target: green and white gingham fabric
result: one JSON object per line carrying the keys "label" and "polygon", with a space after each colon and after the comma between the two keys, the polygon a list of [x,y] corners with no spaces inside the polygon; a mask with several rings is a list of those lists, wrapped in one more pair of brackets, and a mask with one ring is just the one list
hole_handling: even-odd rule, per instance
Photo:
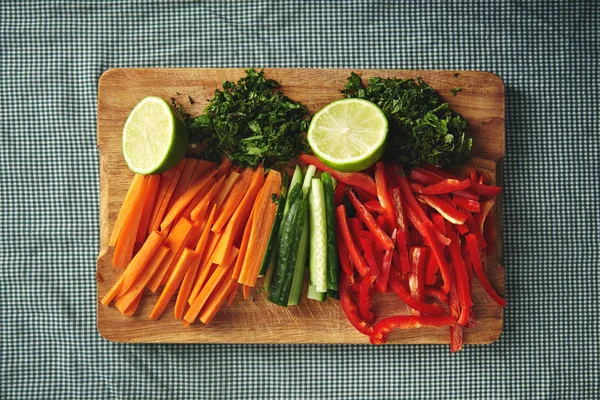
{"label": "green and white gingham fabric", "polygon": [[[0,6],[0,399],[578,399],[600,399],[599,208],[599,1],[117,1],[1,1]],[[99,246],[99,159],[96,143],[96,106],[98,78],[111,67],[311,67],[490,70],[502,76],[506,85],[506,148],[504,210],[504,242],[508,300],[503,335],[494,345],[470,346],[452,356],[447,345],[413,346],[131,345],[110,343],[97,334],[95,264]]]}

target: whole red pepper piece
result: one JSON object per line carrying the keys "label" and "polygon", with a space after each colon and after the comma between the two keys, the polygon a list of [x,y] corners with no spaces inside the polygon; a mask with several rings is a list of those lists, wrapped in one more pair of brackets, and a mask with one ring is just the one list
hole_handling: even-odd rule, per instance
{"label": "whole red pepper piece", "polygon": [[[386,293],[388,285],[392,259],[393,258],[394,248],[386,250],[383,258],[381,271],[376,283],[378,290],[382,293]],[[394,229],[392,236],[392,240],[396,240],[397,236],[397,229]]]}
{"label": "whole red pepper piece", "polygon": [[377,278],[373,275],[368,275],[361,279],[358,296],[358,308],[360,316],[368,323],[373,323],[375,319],[375,316],[371,309],[371,287]]}
{"label": "whole red pepper piece", "polygon": [[344,274],[341,274],[340,279],[339,292],[340,300],[340,304],[349,321],[357,330],[365,335],[371,335],[373,329],[371,325],[359,317],[356,305],[352,299],[349,288],[350,288],[347,278]]}
{"label": "whole red pepper piece", "polygon": [[427,186],[423,188],[421,193],[428,194],[439,194],[450,193],[456,191],[467,189],[471,186],[471,181],[468,179],[460,180],[447,178],[432,185]]}
{"label": "whole red pepper piece", "polygon": [[370,337],[371,343],[380,345],[386,343],[388,334],[394,329],[410,329],[424,327],[441,327],[450,326],[455,323],[455,318],[450,316],[410,316],[402,315],[383,319],[375,324],[373,328],[373,332]]}
{"label": "whole red pepper piece", "polygon": [[330,173],[332,177],[339,181],[351,186],[358,187],[375,196],[377,196],[377,191],[375,181],[367,174],[360,172],[340,172],[329,167],[319,160],[317,157],[306,154],[301,154],[299,157],[300,161],[310,165],[313,165],[321,171]]}
{"label": "whole red pepper piece", "polygon": [[487,277],[483,269],[479,250],[477,245],[477,241],[475,235],[470,234],[465,237],[467,244],[467,248],[470,254],[473,266],[476,274],[483,288],[490,297],[493,300],[502,307],[506,307],[506,300],[498,295],[492,286]]}
{"label": "whole red pepper piece", "polygon": [[360,219],[367,227],[370,232],[374,235],[376,239],[381,245],[386,250],[394,247],[394,243],[391,239],[383,230],[377,223],[373,217],[367,210],[354,193],[353,190],[349,190],[348,195],[353,205],[357,212],[357,214]]}
{"label": "whole red pepper piece", "polygon": [[429,205],[441,214],[445,219],[453,224],[460,225],[464,224],[468,217],[464,214],[457,210],[450,204],[441,198],[435,195],[417,194],[417,199],[423,203]]}
{"label": "whole red pepper piece", "polygon": [[380,203],[384,210],[384,214],[389,224],[390,231],[391,230],[395,229],[397,223],[393,205],[388,189],[388,185],[386,179],[386,175],[384,166],[382,161],[378,161],[375,165],[375,178],[377,193],[378,198]]}
{"label": "whole red pepper piece", "polygon": [[396,295],[411,308],[415,310],[425,314],[436,315],[441,315],[445,313],[444,309],[437,304],[431,304],[420,301],[412,297],[403,284],[399,278],[397,273],[390,273],[389,285]]}
{"label": "whole red pepper piece", "polygon": [[349,255],[355,267],[361,276],[367,275],[370,271],[359,251],[351,235],[347,222],[346,210],[344,205],[339,205],[336,210],[337,222],[338,223],[340,232]]}

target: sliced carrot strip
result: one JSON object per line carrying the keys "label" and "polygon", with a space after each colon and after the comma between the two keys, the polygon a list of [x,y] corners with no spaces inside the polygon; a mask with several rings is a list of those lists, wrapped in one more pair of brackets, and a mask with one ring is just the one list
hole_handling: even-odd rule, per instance
{"label": "sliced carrot strip", "polygon": [[195,249],[195,251],[198,255],[198,258],[192,263],[187,271],[180,288],[177,298],[174,312],[175,318],[180,319],[183,317],[184,308],[187,303],[193,285],[197,275],[198,270],[206,245],[210,231],[210,228],[215,217],[216,210],[216,206],[213,206],[209,217],[204,229]]}
{"label": "sliced carrot strip", "polygon": [[139,187],[137,192],[133,198],[131,204],[131,210],[126,216],[117,241],[113,257],[113,265],[118,268],[125,268],[129,263],[133,257],[135,242],[145,200],[149,177],[145,177]]}
{"label": "sliced carrot strip", "polygon": [[165,215],[167,211],[175,190],[178,185],[180,179],[187,162],[185,157],[175,168],[171,181],[162,200],[161,204],[153,222],[153,230],[159,230],[160,226]]}
{"label": "sliced carrot strip", "polygon": [[163,244],[162,244],[156,252],[153,258],[146,268],[142,272],[132,286],[116,300],[122,305],[120,308],[127,309],[132,302],[134,302],[138,295],[140,295],[152,277],[160,266],[162,262],[170,253],[170,249]]}
{"label": "sliced carrot strip", "polygon": [[133,179],[124,200],[119,212],[117,219],[113,228],[109,242],[109,246],[114,247],[117,243],[125,218],[132,209],[132,205],[133,199],[138,192],[141,185],[145,176],[136,174]]}
{"label": "sliced carrot strip", "polygon": [[171,249],[170,255],[163,260],[163,262],[149,282],[148,287],[152,292],[156,292],[161,284],[164,278],[168,279],[169,274],[172,268],[172,264],[176,263],[180,255],[192,226],[192,223],[188,220],[183,218],[179,219],[165,240],[165,245]]}
{"label": "sliced carrot strip", "polygon": [[248,299],[249,298],[250,290],[250,286],[244,285],[243,286],[243,295],[244,299]]}
{"label": "sliced carrot strip", "polygon": [[101,304],[108,306],[117,295],[119,293],[123,283],[124,279],[123,273],[117,281],[106,294],[101,300]]}
{"label": "sliced carrot strip", "polygon": [[125,293],[133,284],[137,280],[139,276],[147,266],[155,254],[159,247],[165,240],[165,235],[161,232],[153,231],[145,242],[140,250],[129,264],[124,272],[124,281],[120,293],[121,294]]}
{"label": "sliced carrot strip", "polygon": [[157,320],[162,314],[167,305],[175,293],[175,292],[180,285],[186,273],[190,266],[195,260],[201,258],[194,251],[188,248],[185,248],[182,253],[170,277],[149,317],[152,320]]}
{"label": "sliced carrot strip", "polygon": [[233,170],[227,177],[221,190],[217,196],[214,201],[219,209],[223,204],[233,188],[241,174]]}
{"label": "sliced carrot strip", "polygon": [[156,198],[161,178],[160,175],[150,175],[149,177],[146,198],[143,207],[139,225],[136,238],[136,243],[143,243],[149,233],[147,232],[153,207],[156,201]]}
{"label": "sliced carrot strip", "polygon": [[194,172],[190,181],[190,185],[194,184],[197,181],[204,175],[210,171],[211,169],[215,169],[216,165],[216,163],[211,161],[199,159]]}
{"label": "sliced carrot strip", "polygon": [[175,203],[187,190],[192,180],[195,171],[198,164],[198,159],[194,158],[188,158],[187,162],[176,187],[169,204],[168,205],[167,210],[171,209]]}
{"label": "sliced carrot strip", "polygon": [[193,222],[202,218],[203,213],[205,213],[208,205],[214,198],[219,192],[226,178],[223,174],[215,183],[214,183],[212,187],[199,203],[195,207],[190,213],[190,217]]}
{"label": "sliced carrot strip", "polygon": [[135,299],[125,310],[121,310],[121,311],[124,316],[128,316],[130,317],[134,315],[140,303],[142,297],[142,293],[140,293]]}
{"label": "sliced carrot strip", "polygon": [[[217,181],[212,177],[210,184],[200,191],[189,204],[181,216],[188,219],[191,219],[191,213],[195,208],[204,198],[208,192],[214,185]],[[199,216],[198,220],[202,219],[203,216]]]}
{"label": "sliced carrot strip", "polygon": [[[178,166],[172,168],[161,174],[161,179],[156,199],[151,216],[148,228],[148,234],[152,232],[155,222],[158,213],[161,206],[162,202],[169,187],[175,172],[178,167]],[[186,159],[182,159],[181,163]]]}
{"label": "sliced carrot strip", "polygon": [[249,241],[253,223],[254,217],[253,213],[251,213],[245,228],[242,239],[240,247],[240,252],[235,266],[233,271],[232,276],[237,282],[246,256]]}
{"label": "sliced carrot strip", "polygon": [[230,195],[227,198],[219,211],[219,216],[212,228],[213,232],[220,232],[224,227],[240,203],[249,186],[252,179],[252,171],[250,168],[246,168],[239,177],[239,179],[231,191]]}
{"label": "sliced carrot strip", "polygon": [[235,280],[231,279],[223,282],[217,289],[209,299],[205,306],[200,315],[200,321],[206,324],[210,323],[222,306],[231,290],[236,286]]}
{"label": "sliced carrot strip", "polygon": [[[235,282],[235,284],[230,293],[228,296],[227,302],[228,306],[230,306],[232,305],[234,300],[237,295],[237,289],[239,285],[239,283]],[[238,255],[239,257],[239,254]]]}

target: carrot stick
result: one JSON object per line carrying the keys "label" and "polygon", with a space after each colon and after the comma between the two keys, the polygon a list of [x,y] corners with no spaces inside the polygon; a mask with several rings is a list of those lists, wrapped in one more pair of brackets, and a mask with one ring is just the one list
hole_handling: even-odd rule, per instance
{"label": "carrot stick", "polygon": [[201,258],[194,251],[188,248],[185,248],[182,253],[173,272],[163,290],[149,317],[152,320],[157,320],[161,315],[177,289],[180,285],[187,271],[196,258]]}
{"label": "carrot stick", "polygon": [[136,238],[136,243],[143,243],[149,233],[147,232],[153,207],[156,201],[156,198],[161,178],[160,175],[150,175],[148,180],[148,184],[146,198],[143,207],[139,225]]}
{"label": "carrot stick", "polygon": [[244,285],[243,286],[243,295],[244,299],[248,299],[249,298],[250,286]]}
{"label": "carrot stick", "polygon": [[163,261],[170,253],[170,249],[163,244],[159,248],[151,261],[138,277],[138,278],[128,290],[115,301],[119,303],[121,309],[127,310],[130,304],[132,304],[139,295],[142,294],[144,289]]}
{"label": "carrot stick", "polygon": [[239,277],[246,254],[250,237],[251,229],[253,223],[254,215],[252,212],[245,227],[240,247],[240,252],[235,266],[232,274],[232,278],[233,278],[237,281]]}
{"label": "carrot stick", "polygon": [[194,173],[191,178],[190,185],[194,184],[197,181],[204,175],[210,171],[211,169],[215,169],[216,165],[216,163],[211,161],[199,159],[197,164]]}
{"label": "carrot stick", "polygon": [[[237,289],[239,285],[236,280],[234,287],[231,290],[230,295],[229,293],[227,302],[228,306],[230,306],[232,305],[234,300],[237,295]],[[239,258],[239,253],[238,256]]]}
{"label": "carrot stick", "polygon": [[[191,219],[191,213],[194,208],[202,201],[208,192],[214,185],[216,181],[213,177],[209,180],[211,181],[204,189],[199,192],[189,204],[181,216],[188,219]],[[199,220],[203,218],[203,216],[201,216],[196,219]]]}
{"label": "carrot stick", "polygon": [[187,189],[173,204],[165,217],[161,223],[161,230],[165,230],[178,218],[183,214],[189,204],[199,192],[207,192],[214,180],[212,178],[216,173],[218,171],[214,170],[213,171],[205,175]]}
{"label": "carrot stick", "polygon": [[238,254],[238,249],[234,247],[232,250],[232,257],[230,261],[227,265],[218,266],[211,275],[185,315],[184,319],[190,323],[194,321],[211,294],[225,276],[230,269]]}
{"label": "carrot stick", "polygon": [[262,259],[267,247],[271,229],[274,221],[277,205],[272,199],[273,194],[278,195],[280,191],[282,180],[281,174],[275,170],[270,170],[268,174],[263,187],[256,200],[253,210],[254,216],[248,246],[253,251],[250,253],[246,253],[245,258],[239,278],[237,283],[242,283],[251,287],[255,286]]}
{"label": "carrot stick", "polygon": [[220,232],[225,226],[227,222],[237,208],[248,188],[252,179],[252,171],[250,168],[246,168],[239,178],[239,180],[233,188],[229,196],[223,205],[220,210],[218,219],[216,220],[212,229],[215,232]]}
{"label": "carrot stick", "polygon": [[174,264],[180,255],[190,230],[191,230],[192,224],[189,220],[182,218],[175,224],[172,230],[167,237],[165,241],[165,244],[171,251],[170,255],[164,259],[159,268],[148,284],[148,288],[153,292],[156,292],[161,284],[166,275],[168,280],[168,273],[171,269],[171,264]]}
{"label": "carrot stick", "polygon": [[117,295],[119,293],[123,283],[124,279],[123,273],[117,281],[106,294],[101,300],[101,304],[108,306]]}
{"label": "carrot stick", "polygon": [[142,297],[142,293],[140,293],[134,300],[126,309],[122,310],[121,311],[122,315],[130,317],[134,315],[140,303]]}
{"label": "carrot stick", "polygon": [[233,279],[225,281],[215,290],[200,314],[200,321],[206,324],[210,323],[221,307],[227,298],[227,297],[230,292],[235,286],[237,282]]}
{"label": "carrot stick", "polygon": [[153,231],[143,245],[139,252],[135,256],[124,271],[124,281],[120,293],[121,294],[125,293],[133,284],[141,273],[147,266],[159,247],[165,240],[165,234],[161,232]]}
{"label": "carrot stick", "polygon": [[[158,213],[165,195],[174,175],[177,166],[172,168],[161,174],[161,179],[158,191],[152,213],[151,215],[147,233],[149,234],[152,232],[155,222]],[[182,159],[181,163],[186,159]]]}
{"label": "carrot stick", "polygon": [[194,283],[206,245],[210,231],[210,227],[215,218],[216,206],[213,206],[210,215],[200,238],[194,251],[198,254],[198,258],[194,260],[187,271],[180,288],[176,301],[174,313],[176,319],[181,319],[183,316],[183,312]]}
{"label": "carrot stick", "polygon": [[[188,299],[188,303],[191,305],[198,295],[204,284],[208,276],[212,273],[214,269],[212,261],[211,262],[212,258],[215,248],[219,241],[221,234],[211,232],[209,238],[202,260],[200,269],[197,277],[194,283],[193,288]],[[226,262],[229,260],[230,256],[229,254],[228,257],[225,261]]]}
{"label": "carrot stick", "polygon": [[261,165],[254,171],[252,180],[246,193],[231,217],[225,230],[231,230],[224,235],[227,241],[219,246],[219,252],[214,255],[213,262],[220,264],[225,257],[225,253],[223,251],[231,247],[235,243],[236,243],[242,233],[253,208],[257,195],[263,186],[265,178],[264,177],[264,169]]}
{"label": "carrot stick", "polygon": [[113,228],[109,242],[109,246],[114,247],[117,243],[125,219],[128,214],[132,209],[132,204],[133,199],[138,192],[144,178],[144,175],[135,174],[124,200],[119,212],[117,219]]}
{"label": "carrot stick", "polygon": [[131,210],[125,218],[116,245],[113,257],[113,265],[118,268],[124,268],[128,265],[132,258],[135,244],[135,242],[147,191],[148,181],[147,177],[145,177],[139,187],[137,192],[133,198],[131,204]]}
{"label": "carrot stick", "polygon": [[226,178],[223,174],[215,183],[214,183],[212,187],[204,197],[194,208],[190,213],[190,217],[193,222],[201,218],[202,213],[204,213],[209,202],[213,200],[214,198],[219,192]]}
{"label": "carrot stick", "polygon": [[216,197],[214,201],[218,208],[220,208],[236,183],[241,174],[233,170],[228,176],[220,192]]}
{"label": "carrot stick", "polygon": [[175,168],[171,181],[167,189],[163,198],[159,209],[153,222],[153,230],[159,230],[160,226],[165,215],[167,211],[175,190],[178,185],[180,179],[184,169],[187,163],[187,159],[185,157]]}
{"label": "carrot stick", "polygon": [[195,171],[196,167],[198,163],[198,159],[194,158],[189,158],[182,173],[169,204],[168,205],[167,209],[170,209],[179,198],[185,193],[188,188],[190,184]]}

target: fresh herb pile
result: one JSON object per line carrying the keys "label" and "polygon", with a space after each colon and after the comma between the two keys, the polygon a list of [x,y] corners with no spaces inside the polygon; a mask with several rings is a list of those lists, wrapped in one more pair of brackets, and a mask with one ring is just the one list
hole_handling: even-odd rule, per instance
{"label": "fresh herb pile", "polygon": [[216,89],[214,95],[204,113],[194,118],[185,117],[190,135],[191,142],[205,144],[201,157],[218,162],[224,154],[231,159],[233,163],[245,167],[256,167],[259,163],[266,167],[273,167],[279,164],[287,163],[307,148],[303,133],[307,130],[309,123],[306,108],[300,103],[292,100],[276,89],[280,86],[277,81],[264,78],[264,72],[248,69],[245,76],[236,83],[228,81],[223,82],[223,90]]}
{"label": "fresh herb pile", "polygon": [[415,81],[411,79],[382,78],[372,77],[365,88],[359,75],[352,73],[342,91],[346,97],[366,99],[378,105],[387,117],[389,124],[388,140],[384,159],[391,163],[402,163],[409,167],[425,163],[447,167],[463,163],[468,159],[473,140],[465,134],[467,122],[457,113],[450,110],[448,104],[442,102],[438,93],[419,78]]}

